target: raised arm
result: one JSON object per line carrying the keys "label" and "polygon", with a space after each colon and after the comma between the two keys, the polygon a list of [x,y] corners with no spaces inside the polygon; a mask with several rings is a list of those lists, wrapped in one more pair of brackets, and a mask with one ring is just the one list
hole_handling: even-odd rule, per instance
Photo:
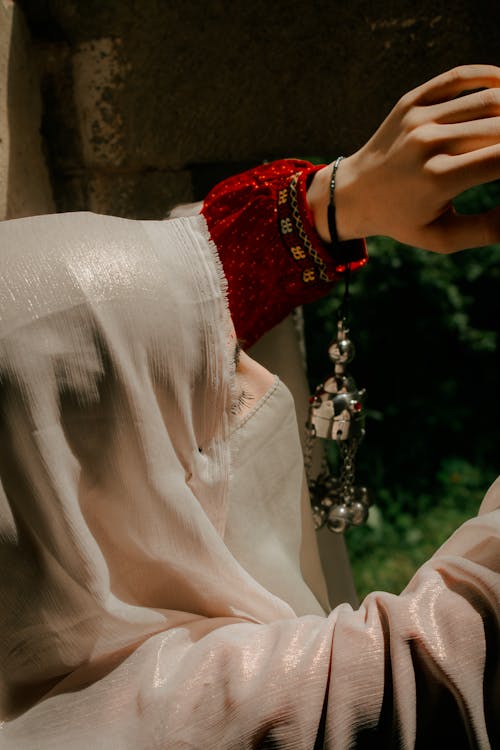
{"label": "raised arm", "polygon": [[[403,96],[370,140],[358,151],[341,162],[338,168],[335,196],[338,235],[341,240],[373,235],[385,235],[405,243],[440,253],[447,253],[500,241],[500,208],[474,216],[459,216],[453,209],[453,199],[470,187],[500,178],[500,68],[488,65],[470,65],[456,68],[434,78]],[[315,174],[308,196],[318,233],[326,242],[330,239],[326,217],[332,164]]]}
{"label": "raised arm", "polygon": [[[316,166],[301,160],[287,159],[263,165],[219,183],[206,197],[202,210],[221,259],[228,282],[230,308],[238,336],[248,347],[299,305],[326,295],[347,265],[353,270],[365,264],[367,257],[363,237],[379,234],[428,250],[445,253],[500,241],[500,208],[475,216],[457,216],[452,200],[467,188],[500,178],[500,67],[481,65],[460,67],[443,74],[403,96],[373,136],[360,150],[342,160],[338,168],[335,192],[336,218],[339,242],[331,245],[327,219],[332,165]],[[459,96],[465,92],[480,88],[486,89]]]}

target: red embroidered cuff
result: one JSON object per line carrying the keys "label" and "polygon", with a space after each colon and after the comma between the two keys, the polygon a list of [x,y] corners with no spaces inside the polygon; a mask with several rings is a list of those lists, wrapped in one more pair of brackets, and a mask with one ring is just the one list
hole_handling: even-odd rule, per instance
{"label": "red embroidered cuff", "polygon": [[367,262],[366,246],[363,239],[329,246],[322,241],[315,229],[306,196],[308,180],[320,167],[304,161],[288,159],[266,164],[230,178],[213,188],[204,201],[202,212],[205,217],[211,236],[217,247],[228,283],[229,306],[237,334],[247,347],[289,314],[294,307],[321,297],[328,291],[348,264],[354,270]]}
{"label": "red embroidered cuff", "polygon": [[330,283],[336,280],[349,264],[352,271],[367,263],[366,245],[364,240],[355,240],[331,245],[324,242],[316,231],[307,200],[307,190],[310,177],[324,165],[314,166],[306,163],[306,167],[293,173],[286,186],[278,191],[279,232],[293,259],[300,265],[302,279],[306,285],[319,281]]}

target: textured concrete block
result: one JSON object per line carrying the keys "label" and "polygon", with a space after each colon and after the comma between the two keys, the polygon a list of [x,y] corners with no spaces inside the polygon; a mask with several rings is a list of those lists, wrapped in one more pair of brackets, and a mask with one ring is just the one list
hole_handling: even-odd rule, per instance
{"label": "textured concrete block", "polygon": [[31,41],[20,8],[8,0],[0,0],[0,220],[53,212],[54,206],[47,168],[42,151],[42,141],[40,135],[41,109],[40,84],[36,62],[32,53]]}
{"label": "textured concrete block", "polygon": [[86,186],[86,205],[88,209],[97,212],[132,218],[149,219],[164,218],[169,211],[178,204],[193,200],[190,172],[171,173],[158,171],[125,174],[115,173],[102,173],[96,172],[88,175]]}
{"label": "textured concrete block", "polygon": [[120,41],[112,38],[102,38],[79,44],[72,54],[73,80],[73,94],[84,163],[89,167],[104,165],[108,167],[119,167],[126,159],[126,151],[123,134],[123,125],[124,115],[120,106],[119,96],[125,85],[125,71],[128,64],[120,60]]}

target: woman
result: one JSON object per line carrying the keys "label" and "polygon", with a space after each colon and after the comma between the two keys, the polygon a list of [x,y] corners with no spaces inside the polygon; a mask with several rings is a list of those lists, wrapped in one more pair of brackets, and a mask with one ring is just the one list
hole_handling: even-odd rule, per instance
{"label": "woman", "polygon": [[[485,498],[478,517],[465,523],[418,572],[400,597],[375,592],[355,611],[342,604],[326,617],[321,604],[321,581],[305,583],[300,558],[304,530],[300,510],[302,458],[291,396],[282,383],[240,351],[225,299],[226,274],[236,333],[249,342],[294,304],[324,291],[344,264],[363,261],[362,245],[352,245],[340,259],[319,240],[329,241],[327,214],[331,169],[316,169],[291,162],[250,174],[216,188],[204,203],[203,215],[163,222],[140,222],[83,214],[70,214],[7,222],[2,227],[1,355],[0,632],[1,748],[78,748],[413,747],[447,740],[454,747],[497,747],[499,739],[500,486],[496,483]],[[455,217],[450,200],[469,185],[500,177],[499,68],[472,65],[440,76],[404,97],[368,144],[339,165],[335,191],[337,230],[341,242],[379,231],[433,250],[449,251],[500,239],[498,211],[476,218]],[[312,283],[287,243],[277,231],[277,218],[294,231],[293,219],[302,224],[300,236],[318,277]],[[227,237],[238,237],[238,226],[262,246],[272,225],[275,239],[263,254],[267,279],[241,240],[237,256]],[[261,287],[281,279],[287,258],[287,284],[276,290],[277,305],[260,304]],[[278,216],[293,190],[292,216]],[[487,86],[490,90],[453,99],[460,91]],[[253,220],[237,221],[253,198]],[[243,288],[252,302],[241,305]]]}

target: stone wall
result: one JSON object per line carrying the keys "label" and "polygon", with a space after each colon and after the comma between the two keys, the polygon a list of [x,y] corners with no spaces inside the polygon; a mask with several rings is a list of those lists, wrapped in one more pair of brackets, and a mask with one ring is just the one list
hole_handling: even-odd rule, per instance
{"label": "stone wall", "polygon": [[36,57],[34,53],[29,33],[20,9],[9,0],[0,0],[0,220],[55,211],[47,168],[43,155],[39,130],[41,115],[40,82]]}
{"label": "stone wall", "polygon": [[176,202],[200,198],[213,182],[225,175],[265,159],[283,156],[330,156],[355,149],[369,136],[404,91],[451,66],[467,62],[500,62],[500,13],[497,2],[432,0],[373,3],[367,0],[322,0],[312,3],[288,1],[260,2],[127,0],[25,0],[21,4],[33,38],[32,57],[41,77],[44,107],[43,133],[58,210],[88,209],[136,217],[159,217]]}

